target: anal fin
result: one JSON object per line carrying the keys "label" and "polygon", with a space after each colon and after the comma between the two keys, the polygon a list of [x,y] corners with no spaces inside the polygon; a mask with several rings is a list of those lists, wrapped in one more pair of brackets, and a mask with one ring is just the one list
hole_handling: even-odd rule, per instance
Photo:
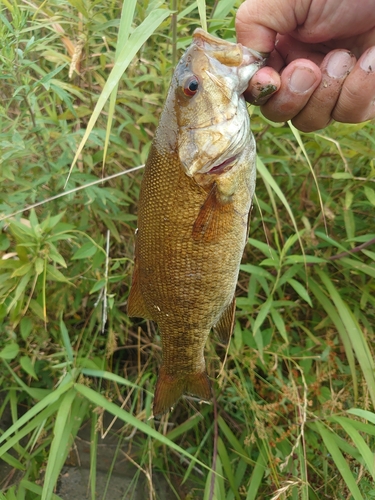
{"label": "anal fin", "polygon": [[167,412],[176,404],[183,394],[189,393],[198,397],[206,401],[210,400],[212,396],[212,392],[211,383],[206,372],[195,373],[184,375],[179,375],[167,374],[163,366],[160,369],[158,378],[155,389],[153,405],[153,412],[154,416],[162,415]]}
{"label": "anal fin", "polygon": [[146,305],[144,301],[140,287],[139,272],[137,262],[136,258],[134,268],[130,293],[128,298],[127,307],[128,317],[138,317],[148,319],[152,319],[147,309]]}
{"label": "anal fin", "polygon": [[236,299],[233,297],[232,301],[223,312],[218,322],[214,327],[214,331],[217,335],[221,342],[227,345],[229,343],[233,330],[235,322]]}

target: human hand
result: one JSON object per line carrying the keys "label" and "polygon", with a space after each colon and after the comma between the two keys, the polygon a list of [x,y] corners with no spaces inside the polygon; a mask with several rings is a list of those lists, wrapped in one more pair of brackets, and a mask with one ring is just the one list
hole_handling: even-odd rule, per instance
{"label": "human hand", "polygon": [[261,52],[270,53],[267,66],[259,70],[252,79],[245,96],[248,101],[260,105],[262,113],[269,119],[276,122],[291,120],[299,130],[309,132],[326,127],[333,120],[349,123],[357,123],[375,118],[375,0],[360,0],[355,3],[351,0],[245,0],[237,12],[236,27],[238,42]]}

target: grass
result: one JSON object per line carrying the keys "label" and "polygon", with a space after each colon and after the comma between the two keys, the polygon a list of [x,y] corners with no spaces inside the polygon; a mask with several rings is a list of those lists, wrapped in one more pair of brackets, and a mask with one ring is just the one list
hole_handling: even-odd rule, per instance
{"label": "grass", "polygon": [[[207,22],[209,29],[225,38],[233,38],[236,1],[205,2],[125,2],[107,1],[23,2],[4,0],[0,5],[0,62],[1,66],[0,139],[0,327],[0,457],[12,471],[2,479],[0,498],[7,500],[58,499],[55,488],[59,473],[83,424],[91,418],[91,496],[94,500],[99,432],[113,432],[102,425],[103,408],[121,422],[120,441],[128,437],[132,458],[147,478],[150,498],[157,497],[151,473],[164,475],[175,498],[212,500],[293,499],[374,499],[375,391],[374,366],[375,282],[373,214],[375,203],[374,123],[350,125],[334,124],[320,133],[300,134],[287,124],[273,124],[264,119],[256,108],[250,110],[259,153],[257,197],[238,286],[238,307],[235,329],[224,368],[225,349],[211,337],[205,355],[215,388],[214,404],[200,407],[195,401],[182,400],[173,412],[158,421],[149,420],[156,375],[160,360],[160,344],[155,326],[147,322],[132,323],[125,313],[133,262],[133,238],[141,173],[131,169],[145,162],[176,59],[189,43],[192,29]],[[135,496],[138,475],[129,494]]]}

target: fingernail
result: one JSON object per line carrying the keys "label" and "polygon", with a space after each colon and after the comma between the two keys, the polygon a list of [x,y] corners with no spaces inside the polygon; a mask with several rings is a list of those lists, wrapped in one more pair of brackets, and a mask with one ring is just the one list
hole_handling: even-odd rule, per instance
{"label": "fingernail", "polygon": [[292,90],[296,93],[300,93],[301,94],[306,92],[311,89],[311,88],[317,80],[315,73],[309,68],[302,67],[300,68],[296,68],[290,77],[289,81],[289,85]]}
{"label": "fingernail", "polygon": [[361,57],[360,64],[361,68],[366,71],[371,73],[375,71],[375,47],[371,47],[367,52],[363,58],[363,60]]}
{"label": "fingernail", "polygon": [[348,74],[354,66],[355,62],[355,58],[351,56],[349,52],[341,51],[337,51],[332,54],[329,58],[326,68],[327,74],[331,77],[339,79],[343,77]]}
{"label": "fingernail", "polygon": [[267,101],[270,96],[275,93],[277,89],[276,85],[269,84],[269,85],[262,86],[256,87],[255,93],[254,91],[253,94],[253,104],[260,105]]}

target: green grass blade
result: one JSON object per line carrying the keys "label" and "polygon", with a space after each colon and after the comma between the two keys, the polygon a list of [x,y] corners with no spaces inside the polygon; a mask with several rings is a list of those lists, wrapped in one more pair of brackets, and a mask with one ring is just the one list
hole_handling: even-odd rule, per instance
{"label": "green grass blade", "polygon": [[322,270],[317,269],[317,273],[324,284],[334,303],[337,309],[337,311],[346,329],[361,369],[366,380],[371,399],[374,406],[375,406],[375,364],[370,351],[369,347],[361,329],[356,319],[353,314],[345,303],[329,278]]}
{"label": "green grass blade", "polygon": [[207,475],[205,489],[204,493],[203,500],[225,500],[224,482],[223,482],[221,461],[219,455],[216,458],[216,470],[217,474],[215,474],[213,488],[213,492],[211,491],[212,485],[212,475],[215,473],[212,471]]}
{"label": "green grass blade", "polygon": [[315,171],[313,168],[310,160],[304,145],[299,131],[292,123],[291,121],[288,121],[288,124],[301,149],[310,169],[312,175],[316,186],[320,204],[323,220],[327,234],[328,232],[326,222],[323,202],[318,182]]}
{"label": "green grass blade", "polygon": [[227,450],[220,436],[218,439],[218,451],[225,474],[225,476],[229,483],[231,489],[236,499],[240,500],[240,496],[238,492],[238,488],[236,485],[232,466]]}
{"label": "green grass blade", "polygon": [[19,429],[26,424],[35,416],[45,408],[51,406],[55,402],[66,392],[73,386],[73,382],[69,374],[65,377],[71,379],[65,384],[60,386],[36,404],[21,417],[10,427],[8,428],[0,438],[0,443],[4,442],[11,435]]}
{"label": "green grass blade", "polygon": [[202,28],[206,31],[207,31],[207,27],[206,10],[206,4],[205,0],[197,0],[198,9],[201,23]]}
{"label": "green grass blade", "polygon": [[123,421],[138,429],[147,435],[159,441],[163,444],[173,449],[187,458],[195,462],[206,469],[211,470],[208,466],[193,456],[185,450],[147,424],[141,421],[115,404],[107,400],[104,396],[85,386],[77,383],[74,388],[90,401],[98,406],[103,408],[110,413],[116,416]]}
{"label": "green grass blade", "polygon": [[14,379],[21,388],[26,393],[32,398],[37,400],[41,400],[48,395],[49,391],[45,389],[34,388],[30,387],[24,383],[21,379],[12,369],[7,362],[3,359],[2,361]]}
{"label": "green grass blade", "polygon": [[61,312],[60,323],[60,331],[61,335],[64,345],[66,353],[66,356],[69,362],[69,363],[73,363],[73,351],[68,331],[65,324],[63,320],[62,314]]}
{"label": "green grass blade", "polygon": [[116,50],[116,60],[117,56],[125,45],[129,37],[131,26],[134,16],[135,8],[138,0],[128,0],[123,3],[122,9],[119,29],[118,36],[118,40]]}
{"label": "green grass blade", "polygon": [[69,450],[68,445],[68,440],[70,433],[65,432],[69,429],[67,424],[71,410],[71,407],[76,396],[76,391],[72,388],[63,397],[58,411],[54,428],[54,436],[51,445],[45,475],[44,483],[41,500],[50,500],[64,461]]}
{"label": "green grass blade", "polygon": [[375,469],[374,454],[358,431],[351,425],[351,419],[344,417],[332,417],[333,420],[340,424],[350,437],[354,444],[357,448],[362,457],[367,468],[369,472],[372,476],[375,482]]}
{"label": "green grass blade", "polygon": [[98,414],[95,412],[93,412],[91,418],[91,425],[90,448],[90,482],[91,496],[91,500],[96,500],[96,480],[98,448],[98,433],[96,428],[98,421]]}
{"label": "green grass blade", "polygon": [[[33,493],[38,494],[40,499],[42,492],[42,487],[38,485],[27,480],[23,479],[20,484],[22,486],[26,489]],[[50,498],[52,499],[50,500],[63,500],[61,497],[55,494],[52,494]]]}
{"label": "green grass blade", "polygon": [[354,500],[364,500],[359,489],[351,471],[348,464],[345,459],[332,436],[332,432],[325,428],[324,425],[319,422],[315,422],[315,425],[319,432],[323,440],[326,447],[339,471],[344,479],[345,483],[352,494]]}
{"label": "green grass blade", "polygon": [[292,209],[285,196],[268,170],[264,164],[258,156],[257,159],[257,170],[266,186],[269,186],[277,195],[287,211],[291,220],[296,233],[298,235],[298,239],[302,251],[304,254],[304,250],[302,240],[300,236],[295,218]]}
{"label": "green grass blade", "polygon": [[348,409],[348,413],[355,415],[359,417],[367,420],[375,425],[375,414],[369,411],[361,409],[354,408],[349,410]]}
{"label": "green grass blade", "polygon": [[[39,426],[41,430],[44,428],[46,420],[58,410],[59,405],[60,401],[56,401],[56,402],[50,405],[33,418],[26,423],[26,425],[13,436],[8,438],[6,442],[0,447],[0,456],[2,457],[3,453],[14,447],[19,444],[20,441],[32,431]],[[17,421],[10,429],[16,425],[19,422]]]}
{"label": "green grass blade", "polygon": [[[126,44],[128,40],[132,21],[133,19],[137,0],[129,0],[123,3],[122,12],[121,16],[115,56],[115,63],[117,63],[121,50]],[[110,131],[111,131],[118,89],[118,85],[116,85],[111,94],[109,103],[107,124],[103,152],[103,170],[104,168],[105,162],[109,144]]]}
{"label": "green grass blade", "polygon": [[265,473],[267,465],[267,455],[263,445],[259,448],[259,455],[254,468],[251,475],[247,493],[246,500],[256,500],[259,498],[258,491]]}
{"label": "green grass blade", "polygon": [[326,312],[337,329],[344,347],[350,370],[353,387],[354,399],[356,402],[358,398],[358,383],[354,356],[352,346],[346,329],[337,311],[331,301],[323,291],[318,283],[314,280],[310,278],[309,281],[309,288]]}
{"label": "green grass blade", "polygon": [[146,18],[134,31],[130,37],[127,44],[122,48],[119,54],[118,59],[107,80],[90,119],[83,137],[74,158],[66,181],[65,186],[69,180],[71,173],[94,126],[106,102],[133,58],[141,47],[154,32],[163,21],[170,15],[170,11],[166,9],[155,9]]}
{"label": "green grass blade", "polygon": [[[145,390],[144,388],[114,373],[102,370],[86,369],[82,369],[82,374],[91,377],[103,378],[107,380],[112,381],[119,384],[131,387],[136,389]],[[152,392],[146,391],[148,394],[152,395]]]}
{"label": "green grass blade", "polygon": [[236,437],[227,424],[220,415],[218,419],[219,428],[226,438],[230,444],[234,449],[237,453],[243,457],[247,457],[247,453],[246,452],[239,442]]}

